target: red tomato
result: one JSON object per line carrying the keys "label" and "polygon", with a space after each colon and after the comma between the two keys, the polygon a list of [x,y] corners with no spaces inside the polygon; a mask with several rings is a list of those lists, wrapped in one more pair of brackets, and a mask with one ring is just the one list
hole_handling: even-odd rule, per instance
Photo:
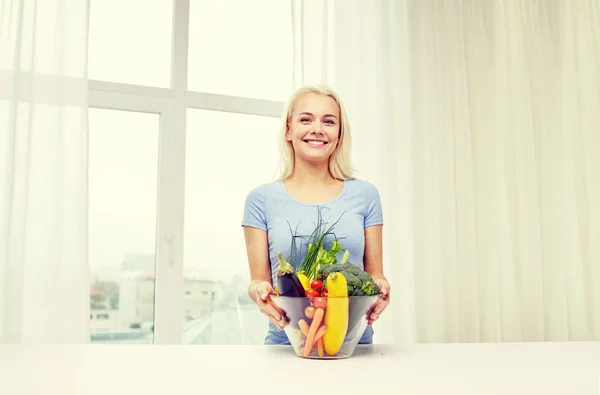
{"label": "red tomato", "polygon": [[310,287],[318,292],[319,292],[322,290],[323,286],[323,282],[320,280],[314,280],[310,283]]}
{"label": "red tomato", "polygon": [[310,288],[305,291],[306,298],[307,297],[317,297],[319,296],[319,292],[311,288]]}
{"label": "red tomato", "polygon": [[328,292],[327,290],[323,290],[321,294],[322,297],[326,297],[328,296]]}
{"label": "red tomato", "polygon": [[312,301],[312,303],[315,308],[319,308],[324,309],[327,307],[327,298],[323,297],[315,297]]}

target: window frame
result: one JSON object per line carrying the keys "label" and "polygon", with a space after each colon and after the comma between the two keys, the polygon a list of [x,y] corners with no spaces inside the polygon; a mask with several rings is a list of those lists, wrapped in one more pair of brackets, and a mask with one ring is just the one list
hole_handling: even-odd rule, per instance
{"label": "window frame", "polygon": [[[160,114],[157,213],[155,248],[154,344],[183,344],[183,327],[184,273],[183,260],[186,143],[187,109],[202,109],[281,118],[284,102],[192,91],[187,91],[189,27],[189,0],[173,0],[173,16],[170,88],[162,88],[93,80],[89,80],[89,108],[96,108]],[[202,129],[193,133],[203,133]]]}

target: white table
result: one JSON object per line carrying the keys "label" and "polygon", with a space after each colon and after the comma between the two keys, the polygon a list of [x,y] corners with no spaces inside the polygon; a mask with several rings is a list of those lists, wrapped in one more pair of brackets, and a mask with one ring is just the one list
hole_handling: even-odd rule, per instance
{"label": "white table", "polygon": [[223,394],[232,390],[236,394],[286,395],[299,394],[347,395],[362,394],[402,395],[415,394],[491,395],[500,394],[555,395],[600,395],[600,343],[505,343],[501,344],[465,344],[419,345],[404,349],[381,345],[359,346],[354,356],[345,360],[324,361],[303,359],[296,356],[290,347],[280,346],[180,346],[138,345],[22,346],[0,345],[0,394],[13,395],[182,395]]}

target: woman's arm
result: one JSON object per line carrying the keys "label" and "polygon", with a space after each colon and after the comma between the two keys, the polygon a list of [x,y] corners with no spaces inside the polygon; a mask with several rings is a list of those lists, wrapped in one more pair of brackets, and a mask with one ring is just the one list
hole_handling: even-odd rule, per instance
{"label": "woman's arm", "polygon": [[268,317],[276,326],[281,331],[287,323],[283,316],[283,312],[272,300],[270,296],[274,291],[272,286],[270,262],[268,254],[268,243],[267,232],[263,230],[247,226],[244,226],[244,232],[251,279],[248,289],[248,295],[258,306],[262,313]]}
{"label": "woman's arm", "polygon": [[373,226],[365,227],[365,241],[364,264],[364,270],[368,273],[375,279],[385,278],[383,270],[382,251],[382,225],[377,225]]}
{"label": "woman's arm", "polygon": [[368,324],[371,325],[375,322],[390,303],[390,287],[388,282],[384,275],[382,259],[382,225],[375,225],[365,228],[365,250],[364,261],[365,271],[369,273],[379,288],[382,295],[367,313]]}
{"label": "woman's arm", "polygon": [[263,282],[268,282],[272,287],[271,271],[268,253],[268,245],[267,232],[256,228],[245,226],[244,229],[244,234],[251,281],[248,287],[248,296],[256,303],[256,289],[259,284]]}

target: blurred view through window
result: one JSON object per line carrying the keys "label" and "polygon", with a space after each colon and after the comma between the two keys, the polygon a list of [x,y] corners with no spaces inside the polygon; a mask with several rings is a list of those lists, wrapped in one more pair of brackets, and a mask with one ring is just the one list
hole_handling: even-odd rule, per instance
{"label": "blurred view through window", "polygon": [[153,343],[155,272],[155,227],[156,217],[159,115],[142,113],[99,109],[89,109],[89,262],[91,270],[90,303],[91,341],[99,343],[116,342]]}
{"label": "blurred view through window", "polygon": [[[192,109],[188,111],[187,132],[184,257],[185,294],[184,305],[185,323],[183,340],[184,344],[262,344],[267,327],[267,321],[247,295],[247,288],[249,281],[247,258],[241,225],[241,216],[246,195],[250,189],[261,183],[271,181],[277,162],[277,131],[280,126],[280,120],[276,118],[251,115]],[[215,146],[229,141],[226,151]],[[205,138],[208,129],[211,137]]]}

